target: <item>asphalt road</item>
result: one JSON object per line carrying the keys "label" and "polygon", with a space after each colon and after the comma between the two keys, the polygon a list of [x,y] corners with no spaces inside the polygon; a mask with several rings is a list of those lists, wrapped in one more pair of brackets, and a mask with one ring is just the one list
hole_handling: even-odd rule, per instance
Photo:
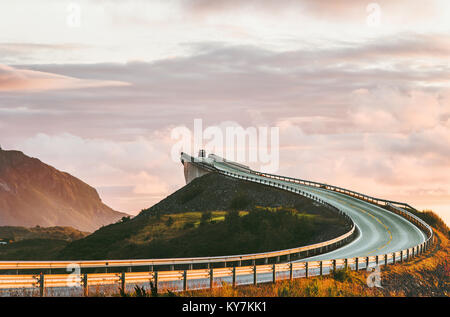
{"label": "asphalt road", "polygon": [[[338,259],[379,255],[393,252],[412,247],[425,241],[426,237],[424,233],[414,225],[405,219],[389,211],[377,206],[361,200],[339,193],[324,189],[311,187],[307,186],[274,179],[270,179],[271,182],[277,182],[281,184],[288,184],[296,187],[304,191],[315,195],[346,212],[352,218],[358,229],[359,233],[355,240],[348,244],[336,250],[320,255],[299,260],[301,262],[305,261]],[[255,175],[222,162],[215,162],[214,165],[217,169],[228,171],[244,176],[248,176],[266,179],[265,177]]]}

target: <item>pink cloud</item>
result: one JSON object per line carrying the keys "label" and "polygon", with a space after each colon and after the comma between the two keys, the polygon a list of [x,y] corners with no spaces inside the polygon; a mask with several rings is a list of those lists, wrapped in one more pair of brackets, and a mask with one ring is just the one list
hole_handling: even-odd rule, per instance
{"label": "pink cloud", "polygon": [[8,92],[23,91],[36,91],[59,90],[102,87],[117,86],[125,86],[129,85],[128,83],[116,81],[80,79],[56,74],[32,70],[22,69],[0,64],[0,91]]}

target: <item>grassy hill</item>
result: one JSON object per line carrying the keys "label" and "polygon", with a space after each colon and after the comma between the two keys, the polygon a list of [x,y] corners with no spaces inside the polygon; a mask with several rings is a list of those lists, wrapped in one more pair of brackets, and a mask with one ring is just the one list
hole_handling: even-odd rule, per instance
{"label": "grassy hill", "polygon": [[70,227],[49,227],[45,228],[37,226],[32,228],[7,226],[4,226],[0,228],[0,240],[8,242],[8,245],[0,245],[0,260],[47,260],[55,257],[56,254],[73,241],[86,237],[90,233],[80,231]]}
{"label": "grassy hill", "polygon": [[226,177],[218,174],[212,173],[196,179],[149,209],[144,210],[137,216],[131,219],[125,218],[117,223],[105,226],[83,239],[71,243],[57,255],[58,259],[101,259],[174,257],[219,255],[266,251],[318,242],[333,238],[347,231],[349,225],[326,208],[307,198],[277,189]]}

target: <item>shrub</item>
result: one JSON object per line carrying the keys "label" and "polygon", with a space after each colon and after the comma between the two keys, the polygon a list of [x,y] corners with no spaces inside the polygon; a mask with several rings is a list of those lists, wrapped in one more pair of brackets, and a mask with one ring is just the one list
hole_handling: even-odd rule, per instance
{"label": "shrub", "polygon": [[337,269],[336,271],[332,272],[332,278],[338,281],[343,282],[349,281],[350,283],[352,280],[351,272],[350,269]]}

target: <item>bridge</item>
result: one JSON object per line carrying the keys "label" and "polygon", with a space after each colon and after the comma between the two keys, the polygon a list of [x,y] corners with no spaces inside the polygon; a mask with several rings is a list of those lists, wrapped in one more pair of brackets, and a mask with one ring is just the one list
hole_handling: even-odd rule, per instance
{"label": "bridge", "polygon": [[[0,290],[31,289],[44,296],[48,289],[62,288],[79,291],[80,295],[88,295],[90,286],[118,285],[124,288],[151,282],[161,291],[167,289],[176,291],[220,286],[222,282],[238,285],[272,282],[281,279],[289,279],[329,274],[333,271],[344,267],[356,270],[402,262],[426,252],[434,242],[433,230],[429,225],[409,211],[415,209],[406,203],[377,198],[332,185],[255,171],[244,165],[226,160],[216,155],[194,157],[181,152],[181,161],[184,167],[184,173],[187,183],[198,177],[212,172],[243,181],[256,183],[276,188],[309,198],[333,211],[351,223],[350,229],[344,234],[331,240],[311,245],[271,252],[210,257],[122,260],[70,261],[0,261],[0,272],[9,272],[0,276]],[[71,274],[50,274],[65,268],[75,269]],[[18,274],[25,270],[40,270],[41,274]],[[98,273],[82,272],[101,267],[106,272]]]}

